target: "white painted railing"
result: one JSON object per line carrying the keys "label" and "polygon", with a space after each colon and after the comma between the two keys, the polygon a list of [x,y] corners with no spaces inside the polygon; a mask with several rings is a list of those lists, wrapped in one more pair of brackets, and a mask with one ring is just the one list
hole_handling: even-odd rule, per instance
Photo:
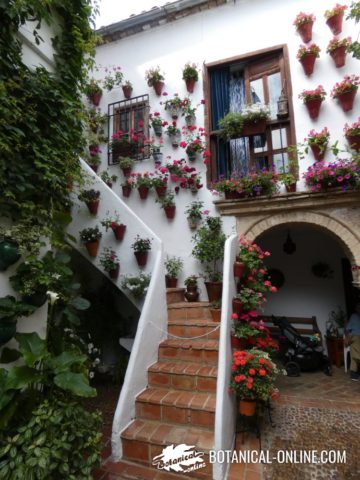
{"label": "white painted railing", "polygon": [[[234,446],[236,430],[236,418],[235,397],[227,392],[231,378],[232,350],[230,340],[231,327],[232,299],[236,292],[236,287],[233,272],[233,263],[238,250],[239,243],[237,235],[233,235],[227,239],[225,244],[223,278],[222,308],[220,334],[219,349],[216,408],[215,417],[215,432],[214,447],[216,451],[223,450],[231,450]],[[213,463],[213,480],[225,480],[229,466],[225,463]]]}
{"label": "white painted railing", "polygon": [[[146,267],[141,270],[147,273],[151,273],[151,280],[144,303],[138,302],[129,296],[132,301],[140,307],[141,314],[124,381],[113,421],[112,440],[112,453],[114,459],[120,459],[122,452],[120,433],[131,421],[135,414],[135,398],[147,385],[147,370],[149,366],[157,361],[159,343],[167,337],[167,310],[163,246],[162,242],[154,233],[93,171],[86,163],[82,161],[82,169],[89,178],[90,185],[86,187],[101,191],[101,196],[98,214],[95,218],[89,214],[86,205],[81,203],[77,199],[77,206],[73,207],[73,220],[68,229],[69,233],[78,239],[80,230],[98,225],[103,234],[100,247],[109,247],[116,251],[120,259],[120,274],[136,275],[139,270],[131,246],[137,234],[143,237],[152,239],[152,247]],[[107,212],[113,217],[115,210],[120,214],[121,222],[128,226],[123,241],[117,242],[111,229],[107,233],[99,221],[106,216]],[[88,260],[102,271],[98,259],[89,257],[84,247],[79,242],[75,246]],[[121,290],[121,278],[113,282]],[[128,295],[128,291],[124,291],[124,295]],[[74,193],[74,200],[78,194]]]}

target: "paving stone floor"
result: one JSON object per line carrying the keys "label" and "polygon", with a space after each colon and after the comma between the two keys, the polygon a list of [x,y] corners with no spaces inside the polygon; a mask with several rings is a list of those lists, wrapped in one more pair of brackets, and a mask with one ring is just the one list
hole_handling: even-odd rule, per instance
{"label": "paving stone floor", "polygon": [[[279,463],[275,460],[270,464],[233,464],[229,471],[228,480],[358,480],[360,476],[360,458],[359,454],[360,436],[360,382],[352,382],[343,369],[334,367],[333,377],[329,377],[320,372],[302,373],[300,377],[283,377],[277,382],[281,393],[279,400],[273,403],[272,414],[275,426],[271,426],[265,415],[261,431],[261,447],[263,451],[269,451],[269,458],[277,457],[279,451],[340,450],[346,452],[346,464]],[[98,397],[90,402],[91,408],[100,408],[104,414],[102,464],[94,473],[94,480],[121,480],[125,479],[150,480],[161,480],[184,479],[184,476],[174,475],[163,472],[158,472],[124,462],[111,463],[111,424],[121,387],[101,385],[98,389]],[[236,450],[259,450],[260,446],[259,441],[254,434],[248,433],[243,437],[239,433],[236,446]]]}

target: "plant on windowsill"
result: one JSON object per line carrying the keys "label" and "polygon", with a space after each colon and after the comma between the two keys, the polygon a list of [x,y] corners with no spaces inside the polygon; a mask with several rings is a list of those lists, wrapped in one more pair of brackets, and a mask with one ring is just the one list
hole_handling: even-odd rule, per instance
{"label": "plant on windowsill", "polygon": [[183,104],[183,100],[179,97],[177,93],[175,93],[173,98],[167,99],[164,103],[164,107],[166,111],[168,111],[171,116],[174,120],[178,119],[180,113],[182,109]]}
{"label": "plant on windowsill", "polygon": [[78,200],[85,202],[87,206],[89,211],[92,215],[96,215],[98,211],[99,204],[100,198],[100,191],[94,190],[95,189],[91,189],[87,190],[83,190],[78,196]]}
{"label": "plant on windowsill", "polygon": [[127,134],[120,130],[119,130],[111,136],[111,140],[109,146],[112,156],[113,160],[116,160],[120,157],[133,157],[136,153],[139,143],[142,138],[142,134],[135,134],[133,130],[132,130]]}
{"label": "plant on windowsill", "polygon": [[151,277],[149,274],[141,273],[137,276],[125,276],[122,282],[121,287],[129,291],[135,298],[139,299],[144,297],[148,290],[148,287],[150,283]]}
{"label": "plant on windowsill", "polygon": [[93,78],[88,81],[88,82],[85,86],[84,91],[87,96],[94,106],[98,106],[99,105],[102,94],[102,89],[100,85],[101,81]]}
{"label": "plant on windowsill", "polygon": [[[307,138],[304,140],[311,149],[313,154],[316,161],[323,160],[325,155],[330,136],[330,134],[326,126],[319,132],[317,132],[313,129],[309,132]],[[308,151],[306,146],[305,153]]]}
{"label": "plant on windowsill", "polygon": [[266,128],[266,123],[270,118],[270,110],[267,105],[260,103],[253,104],[244,106],[241,112],[229,112],[218,122],[221,129],[221,137],[228,139],[232,139],[245,136],[257,135],[264,132]]}
{"label": "plant on windowsill", "polygon": [[360,82],[360,77],[356,75],[352,74],[353,75],[344,75],[343,80],[336,83],[331,91],[331,97],[338,100],[344,112],[350,111],[353,107],[354,102],[355,98]]}
{"label": "plant on windowsill", "polygon": [[279,177],[277,173],[272,169],[268,170],[264,169],[256,172],[252,172],[245,176],[241,178],[241,188],[243,196],[248,197],[262,196],[266,195],[266,196],[270,197],[277,193],[279,189],[278,183]]}
{"label": "plant on windowsill", "polygon": [[110,227],[114,234],[115,238],[119,241],[123,240],[125,233],[126,229],[126,225],[120,222],[120,214],[115,210],[113,217],[109,215],[109,211],[106,212],[106,217],[102,220],[100,221],[101,225],[105,227],[105,228],[107,232]]}
{"label": "plant on windowsill", "polygon": [[315,22],[316,18],[313,14],[307,14],[303,12],[300,12],[296,17],[293,23],[293,24],[296,28],[297,32],[301,37],[303,42],[306,43],[310,42],[312,38],[312,31],[313,23]]}
{"label": "plant on windowsill", "polygon": [[335,161],[327,164],[323,161],[318,162],[311,166],[307,170],[303,175],[306,185],[310,187],[312,191],[326,191],[338,187],[342,190],[354,189],[358,189],[360,185],[359,166],[358,161],[349,159],[338,159]]}
{"label": "plant on windowsill", "polygon": [[131,82],[128,80],[127,80],[122,84],[122,88],[124,96],[127,99],[131,98],[133,90],[133,86]]}
{"label": "plant on windowsill", "polygon": [[346,123],[343,130],[346,138],[350,146],[350,148],[356,151],[360,151],[360,116],[357,121],[353,122],[350,126]]}
{"label": "plant on windowsill", "polygon": [[164,85],[164,76],[161,72],[159,66],[151,68],[145,72],[145,78],[149,87],[153,87],[155,91],[156,95],[160,96]]}
{"label": "plant on windowsill", "polygon": [[104,247],[99,259],[101,265],[104,269],[105,271],[109,273],[110,278],[115,279],[117,279],[119,274],[120,266],[120,262],[118,257],[115,251],[110,248],[106,247]]}
{"label": "plant on windowsill", "polygon": [[316,58],[319,58],[320,47],[314,43],[313,43],[308,46],[302,45],[299,49],[297,53],[297,58],[300,62],[303,68],[304,72],[309,77],[313,72]]}
{"label": "plant on windowsill", "polygon": [[167,256],[165,263],[164,263],[166,271],[166,275],[165,277],[166,283],[166,287],[169,288],[177,288],[178,276],[181,271],[183,267],[183,260],[179,257],[174,256],[172,257]]}
{"label": "plant on windowsill", "polygon": [[100,173],[100,177],[104,183],[105,183],[110,187],[108,188],[112,188],[114,182],[115,184],[116,180],[117,182],[118,176],[114,175],[109,175],[108,171],[104,171]]}
{"label": "plant on windowsill", "polygon": [[131,173],[134,164],[134,160],[132,158],[128,157],[119,157],[119,166],[122,171],[124,176],[127,177],[129,177]]}
{"label": "plant on windowsill", "polygon": [[188,204],[184,213],[187,214],[187,218],[189,226],[192,230],[196,229],[199,223],[202,219],[203,217],[203,213],[206,214],[202,211],[204,204],[204,202],[200,201],[193,201],[189,206]]}
{"label": "plant on windowsill", "polygon": [[318,117],[322,101],[325,99],[326,93],[322,85],[318,85],[317,89],[311,90],[304,90],[300,93],[298,97],[302,100],[306,107],[308,111],[310,118],[314,119]]}
{"label": "plant on windowsill", "polygon": [[193,93],[195,83],[198,81],[198,69],[196,64],[188,62],[184,65],[182,73],[182,78],[186,83],[187,90],[189,93]]}
{"label": "plant on windowsill", "polygon": [[112,71],[107,69],[104,71],[108,72],[103,81],[103,86],[109,91],[116,87],[120,87],[122,85],[123,77],[123,73],[121,72],[121,68],[122,67],[118,66],[117,67],[113,67]]}
{"label": "plant on windowsill", "polygon": [[167,126],[166,133],[169,137],[171,141],[173,147],[178,147],[181,139],[181,133],[180,129],[177,126],[177,122],[174,120],[171,124]]}
{"label": "plant on windowsill", "polygon": [[96,225],[95,227],[91,227],[83,229],[79,232],[80,236],[80,240],[86,247],[88,252],[91,257],[96,257],[98,251],[100,240],[102,237],[102,233]]}
{"label": "plant on windowsill", "polygon": [[329,53],[333,60],[335,64],[336,68],[340,68],[344,66],[346,61],[346,53],[348,48],[352,41],[351,37],[340,39],[334,37],[329,43],[327,47],[327,53]]}
{"label": "plant on windowsill", "polygon": [[147,238],[141,238],[138,234],[135,238],[134,242],[131,246],[131,248],[133,248],[136,259],[139,266],[145,266],[147,262],[148,257],[148,253],[151,249],[151,239]]}
{"label": "plant on windowsill", "polygon": [[288,193],[295,192],[296,190],[296,181],[297,181],[296,177],[293,173],[289,172],[284,172],[279,174],[279,181],[284,185],[286,190]]}
{"label": "plant on windowsill", "polygon": [[168,191],[163,195],[157,198],[156,202],[160,203],[161,208],[163,208],[167,218],[172,220],[175,216],[176,210],[176,206],[174,198],[175,196],[173,192],[172,191]]}
{"label": "plant on windowsill", "polygon": [[333,34],[336,35],[340,34],[342,30],[342,24],[343,20],[344,12],[348,7],[345,5],[341,5],[337,3],[335,7],[329,10],[325,11],[324,15],[326,19],[326,23],[329,27]]}

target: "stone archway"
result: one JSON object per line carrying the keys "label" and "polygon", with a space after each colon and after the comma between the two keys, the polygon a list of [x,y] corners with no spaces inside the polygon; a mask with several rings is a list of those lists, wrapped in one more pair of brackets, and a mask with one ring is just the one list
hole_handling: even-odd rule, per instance
{"label": "stone archway", "polygon": [[254,240],[262,234],[275,227],[280,226],[294,224],[307,224],[319,229],[325,230],[330,235],[334,237],[343,247],[353,267],[353,284],[356,288],[360,288],[360,269],[357,267],[360,266],[360,240],[359,235],[348,226],[336,218],[332,218],[328,215],[321,213],[299,211],[295,212],[293,211],[290,213],[283,213],[260,218],[253,218],[253,222],[246,222],[248,226],[244,229],[240,218],[237,224],[239,233],[246,235],[250,240]]}

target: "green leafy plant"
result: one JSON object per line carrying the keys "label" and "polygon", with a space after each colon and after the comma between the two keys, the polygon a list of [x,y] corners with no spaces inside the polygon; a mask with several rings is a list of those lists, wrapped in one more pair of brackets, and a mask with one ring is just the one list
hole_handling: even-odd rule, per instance
{"label": "green leafy plant", "polygon": [[171,278],[177,278],[183,267],[183,260],[179,257],[174,256],[172,257],[167,257],[167,258],[164,264],[166,269],[166,274]]}
{"label": "green leafy plant", "polygon": [[109,228],[113,229],[113,228],[122,224],[120,219],[120,215],[115,209],[114,215],[112,216],[109,215],[109,211],[106,212],[106,216],[107,215],[104,219],[101,220],[101,225],[105,227],[107,232]]}
{"label": "green leafy plant", "polygon": [[167,126],[166,130],[166,134],[169,136],[176,136],[181,135],[181,131],[180,130],[177,126],[177,122],[174,120],[172,123]]}
{"label": "green leafy plant", "polygon": [[99,230],[98,226],[94,226],[96,227],[92,227],[86,228],[80,231],[80,239],[82,243],[87,243],[94,242],[100,240],[102,236],[102,232]]}
{"label": "green leafy plant", "polygon": [[199,277],[195,275],[190,275],[192,276],[188,276],[184,281],[185,286],[197,286],[198,279]]}
{"label": "green leafy plant", "polygon": [[116,269],[120,262],[120,261],[115,251],[110,248],[104,247],[99,259],[101,264],[104,269],[104,270],[108,272],[113,270]]}
{"label": "green leafy plant", "polygon": [[100,196],[100,191],[94,190],[95,189],[91,189],[87,190],[83,190],[78,196],[78,198],[80,201],[87,202],[93,202],[99,200]]}
{"label": "green leafy plant", "polygon": [[149,283],[150,285],[151,276],[143,273],[141,273],[137,276],[126,276],[121,284],[123,288],[127,290],[136,298],[142,298],[146,293],[148,289]]}
{"label": "green leafy plant", "polygon": [[135,252],[143,252],[151,250],[151,239],[147,238],[142,238],[138,235],[137,235],[134,242],[131,246],[131,248],[133,248]]}
{"label": "green leafy plant", "polygon": [[196,220],[201,220],[203,214],[202,210],[204,205],[204,202],[200,201],[193,201],[187,206],[185,212],[183,213],[187,214],[187,217]]}
{"label": "green leafy plant", "polygon": [[134,173],[133,172],[132,177],[134,180],[134,187],[137,188],[141,187],[152,188],[153,184],[152,176],[153,174],[149,172],[140,173],[138,172],[139,173]]}
{"label": "green leafy plant", "polygon": [[36,307],[23,303],[25,302],[17,301],[12,295],[7,295],[7,296],[0,298],[0,322],[16,322],[17,319],[22,316],[27,316],[31,315],[34,311]]}
{"label": "green leafy plant", "polygon": [[84,90],[87,96],[91,96],[95,94],[103,92],[102,91],[102,89],[100,85],[102,81],[91,78],[85,86]]}
{"label": "green leafy plant", "polygon": [[182,75],[183,80],[193,80],[198,81],[198,72],[197,65],[194,63],[190,64],[192,63],[189,62],[185,64],[183,68]]}
{"label": "green leafy plant", "polygon": [[161,208],[172,207],[176,205],[175,200],[175,196],[173,192],[171,191],[167,191],[165,194],[157,199],[156,198],[156,202],[160,203]]}
{"label": "green leafy plant", "polygon": [[[350,10],[347,19],[354,19],[356,24],[359,23],[360,19],[360,3],[358,0],[357,2],[353,1],[350,6]],[[360,59],[360,44],[358,40],[356,40],[349,45],[348,50],[349,53],[352,53],[352,56],[357,59]]]}
{"label": "green leafy plant", "polygon": [[119,164],[120,168],[129,169],[127,168],[132,168],[134,164],[134,160],[132,158],[128,157],[119,157]]}
{"label": "green leafy plant", "polygon": [[181,109],[183,104],[183,100],[177,95],[179,94],[174,94],[174,97],[166,100],[164,103],[164,106],[165,110],[170,110],[174,108],[177,109]]}
{"label": "green leafy plant", "polygon": [[321,50],[319,46],[314,43],[313,43],[308,46],[304,45],[300,46],[297,53],[297,57],[299,60],[303,58],[305,56],[310,54],[314,55],[318,58],[320,56],[319,54]]}
{"label": "green leafy plant", "polygon": [[145,78],[149,87],[154,86],[155,83],[159,82],[164,81],[164,76],[161,72],[159,66],[151,68],[145,72]]}
{"label": "green leafy plant", "polygon": [[111,70],[107,69],[107,73],[108,72],[103,81],[103,86],[109,91],[110,91],[115,87],[120,87],[122,84],[123,78],[123,74],[121,71],[121,67],[117,66],[118,67],[113,67],[113,69]]}
{"label": "green leafy plant", "polygon": [[114,183],[117,181],[118,177],[119,176],[113,175],[109,175],[108,171],[104,171],[100,173],[100,175],[101,179],[106,183]]}

